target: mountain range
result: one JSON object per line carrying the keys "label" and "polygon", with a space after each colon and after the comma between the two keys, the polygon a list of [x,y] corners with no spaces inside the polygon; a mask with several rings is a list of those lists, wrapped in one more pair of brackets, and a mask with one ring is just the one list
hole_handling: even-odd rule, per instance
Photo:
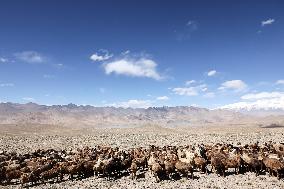
{"label": "mountain range", "polygon": [[275,121],[284,120],[279,114],[260,118],[253,115],[242,112],[237,112],[232,110],[220,109],[209,110],[209,109],[190,106],[162,107],[136,108],[99,107],[96,107],[88,105],[85,106],[72,104],[64,105],[54,105],[50,106],[33,103],[22,104],[6,102],[8,103],[0,103],[0,124],[42,124],[68,126],[84,127],[84,126],[88,127],[92,126],[97,127],[134,127],[148,124],[161,125],[167,127],[192,126],[207,125],[230,124],[253,124],[269,120],[270,121]]}

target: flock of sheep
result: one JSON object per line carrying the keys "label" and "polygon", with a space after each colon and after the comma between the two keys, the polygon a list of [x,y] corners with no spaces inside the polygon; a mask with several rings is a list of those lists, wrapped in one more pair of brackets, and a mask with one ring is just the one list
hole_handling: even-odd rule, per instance
{"label": "flock of sheep", "polygon": [[148,170],[158,183],[161,179],[170,179],[174,180],[183,177],[194,178],[194,172],[199,171],[205,174],[214,173],[224,176],[230,172],[237,174],[249,171],[254,172],[258,175],[269,171],[269,176],[277,176],[280,180],[284,175],[284,163],[283,159],[284,151],[284,144],[274,144],[270,142],[260,145],[258,143],[241,146],[240,144],[236,146],[229,144],[202,145],[174,146],[163,146],[165,147],[150,146],[147,148],[136,148],[127,150],[123,150],[116,148],[98,146],[94,148],[85,147],[81,149],[67,151],[63,150],[58,151],[53,149],[45,150],[36,150],[35,152],[27,154],[18,154],[14,152],[10,152],[0,151],[0,184],[5,185],[21,183],[22,187],[47,182],[60,182],[69,179],[80,179],[92,176],[99,177],[106,177],[107,179],[118,178],[129,175],[133,179],[137,179],[137,175],[143,174]]}

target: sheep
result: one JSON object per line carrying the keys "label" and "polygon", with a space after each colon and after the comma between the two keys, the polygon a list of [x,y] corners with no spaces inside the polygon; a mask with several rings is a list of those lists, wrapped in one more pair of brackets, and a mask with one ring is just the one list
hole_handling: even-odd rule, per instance
{"label": "sheep", "polygon": [[59,167],[55,167],[51,169],[43,172],[40,174],[40,176],[43,183],[45,180],[48,181],[50,179],[56,178],[57,183],[58,182],[60,178],[60,169]]}
{"label": "sheep", "polygon": [[6,168],[4,166],[0,166],[0,183],[4,182],[6,179]]}
{"label": "sheep", "polygon": [[283,171],[284,169],[284,163],[274,158],[269,158],[265,157],[264,159],[263,157],[263,162],[267,169],[268,169],[269,173],[269,175],[273,175],[272,174],[274,171],[277,175],[277,178],[280,179]]}
{"label": "sheep", "polygon": [[72,181],[74,177],[74,175],[77,175],[79,178],[82,177],[83,163],[81,162],[77,163],[73,162],[71,165],[67,166],[67,171],[69,175],[69,177]]}
{"label": "sheep", "polygon": [[20,170],[12,170],[10,171],[6,171],[5,176],[7,183],[10,184],[11,180],[16,179],[20,179],[21,175],[22,174]]}
{"label": "sheep", "polygon": [[135,160],[133,160],[130,167],[130,171],[132,180],[137,178],[137,175],[136,175],[138,168],[137,164]]}
{"label": "sheep", "polygon": [[176,161],[172,159],[172,161],[170,158],[166,158],[164,162],[164,167],[166,175],[171,179],[172,179],[172,174],[176,173],[175,172],[175,165]]}
{"label": "sheep", "polygon": [[140,158],[135,158],[136,163],[138,167],[144,170],[146,167],[147,169],[148,164],[147,163],[147,158],[146,157],[142,157]]}
{"label": "sheep", "polygon": [[37,182],[36,178],[33,173],[22,173],[20,177],[21,188],[22,186],[23,188],[25,183],[26,184],[30,182],[31,182],[32,185]]}
{"label": "sheep", "polygon": [[95,176],[100,176],[98,175],[104,174],[105,165],[101,158],[100,157],[93,167],[94,175]]}
{"label": "sheep", "polygon": [[205,173],[209,173],[207,171],[206,165],[207,167],[207,163],[205,159],[201,157],[198,156],[194,158],[194,166],[198,168],[200,170]]}
{"label": "sheep", "polygon": [[152,164],[151,170],[156,180],[156,182],[159,182],[161,180],[161,176],[162,176],[164,170],[163,169],[161,165],[157,162],[156,162]]}
{"label": "sheep", "polygon": [[223,157],[218,154],[216,155],[211,156],[211,168],[212,166],[211,173],[213,168],[217,173],[222,174],[223,177],[225,177],[225,171],[226,167],[225,164],[225,159]]}
{"label": "sheep", "polygon": [[[142,148],[131,149],[127,151],[123,151],[119,148],[101,147],[91,148],[85,147],[82,149],[63,151],[57,151],[52,149],[46,150],[38,150],[30,154],[4,153],[0,154],[0,182],[9,184],[13,180],[20,181],[22,187],[29,183],[33,184],[39,181],[46,182],[56,178],[56,181],[63,180],[63,176],[67,174],[72,181],[75,174],[78,178],[94,176],[113,177],[117,177],[125,173],[130,173],[130,179],[137,179],[137,173],[139,169],[144,172],[146,167],[148,167],[148,171],[152,173],[157,183],[164,178],[172,179],[174,175],[184,176],[193,178],[193,169],[203,172],[208,173],[207,165],[210,163],[213,171],[225,177],[226,170],[234,167],[236,175],[244,165],[249,170],[255,172],[257,176],[261,170],[267,171],[271,174],[277,174],[278,180],[283,176],[284,170],[283,155],[281,155],[282,150],[282,145],[277,145],[267,144],[261,145],[256,144],[235,147],[229,144],[204,145],[192,146],[188,145],[183,147],[167,146],[161,147],[151,146],[148,149]],[[266,169],[261,168],[266,166]]]}
{"label": "sheep", "polygon": [[183,162],[179,160],[175,163],[175,165],[176,171],[180,174],[187,177],[188,179],[189,175],[190,175],[192,179],[194,178],[193,173],[193,168],[191,164]]}
{"label": "sheep", "polygon": [[241,157],[247,167],[247,170],[253,171],[254,170],[256,174],[256,176],[258,176],[260,172],[262,165],[261,161],[254,157],[252,156],[254,155],[250,155],[246,152],[245,151]]}
{"label": "sheep", "polygon": [[241,160],[240,156],[237,156],[232,158],[228,158],[226,159],[226,163],[225,167],[226,169],[230,168],[234,168],[234,170],[235,174],[239,174],[242,163],[242,158]]}
{"label": "sheep", "polygon": [[148,165],[148,169],[152,171],[152,166],[155,162],[156,163],[157,156],[155,152],[151,152],[151,153],[150,157],[147,163]]}

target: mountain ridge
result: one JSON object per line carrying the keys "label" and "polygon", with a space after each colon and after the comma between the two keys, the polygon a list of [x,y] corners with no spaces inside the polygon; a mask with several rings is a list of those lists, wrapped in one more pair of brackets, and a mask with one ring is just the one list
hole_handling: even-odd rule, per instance
{"label": "mountain ridge", "polygon": [[97,107],[89,105],[77,105],[73,104],[61,105],[41,105],[34,103],[29,103],[23,104],[7,102],[8,103],[0,103],[0,124],[47,124],[67,126],[75,126],[82,127],[86,126],[103,127],[130,127],[151,124],[161,125],[167,127],[196,126],[200,125],[233,124],[251,123],[255,124],[256,120],[255,117],[238,112],[218,109],[210,110],[210,109],[191,106],[180,106],[170,107],[166,106],[160,107],[138,108],[106,107]]}

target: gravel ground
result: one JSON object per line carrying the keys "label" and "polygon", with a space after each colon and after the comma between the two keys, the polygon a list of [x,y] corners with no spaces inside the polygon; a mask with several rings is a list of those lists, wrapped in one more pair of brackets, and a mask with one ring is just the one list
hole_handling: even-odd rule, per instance
{"label": "gravel ground", "polygon": [[[284,128],[264,128],[243,126],[235,127],[222,127],[218,126],[212,127],[185,128],[173,129],[164,128],[155,126],[130,129],[93,129],[75,130],[72,132],[64,132],[54,135],[54,130],[51,132],[28,132],[22,135],[18,133],[8,132],[2,133],[0,140],[0,150],[15,151],[19,153],[31,152],[38,148],[49,149],[47,148],[66,149],[88,146],[92,147],[98,145],[117,146],[124,149],[128,149],[133,147],[153,145],[161,146],[168,145],[184,145],[196,143],[213,143],[220,142],[237,144],[235,143],[240,142],[243,144],[259,141],[261,143],[270,141],[277,142],[284,142]],[[128,177],[123,177],[119,179],[110,181],[103,178],[96,178],[92,177],[83,180],[67,181],[59,183],[49,183],[31,187],[32,188],[69,188],[73,189],[82,188],[279,188],[284,189],[284,180],[277,180],[277,178],[266,175],[261,175],[256,177],[254,173],[249,173],[237,175],[231,174],[225,178],[212,174],[207,175],[195,172],[196,179],[184,179],[175,181],[167,180],[156,183],[153,177],[148,173],[142,174],[138,180],[133,181]],[[0,188],[20,188],[19,184],[10,186],[0,186]]]}

